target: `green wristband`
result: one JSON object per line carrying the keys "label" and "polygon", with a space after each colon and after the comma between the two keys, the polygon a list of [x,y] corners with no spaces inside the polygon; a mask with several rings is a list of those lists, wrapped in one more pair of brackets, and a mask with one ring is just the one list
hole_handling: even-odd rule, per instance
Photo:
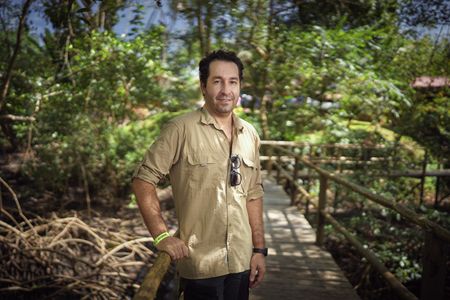
{"label": "green wristband", "polygon": [[163,240],[170,236],[171,235],[167,232],[164,232],[162,233],[155,238],[153,243],[154,245],[155,246],[156,246]]}

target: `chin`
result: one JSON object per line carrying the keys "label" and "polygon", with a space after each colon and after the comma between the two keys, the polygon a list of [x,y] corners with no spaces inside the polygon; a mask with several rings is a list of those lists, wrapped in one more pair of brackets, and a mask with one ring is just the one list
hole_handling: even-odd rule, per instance
{"label": "chin", "polygon": [[233,108],[228,108],[230,109],[217,109],[217,112],[222,113],[231,113],[233,110]]}
{"label": "chin", "polygon": [[226,113],[227,112],[231,112],[234,108],[234,104],[232,103],[228,103],[225,105],[216,105],[215,107],[218,112]]}

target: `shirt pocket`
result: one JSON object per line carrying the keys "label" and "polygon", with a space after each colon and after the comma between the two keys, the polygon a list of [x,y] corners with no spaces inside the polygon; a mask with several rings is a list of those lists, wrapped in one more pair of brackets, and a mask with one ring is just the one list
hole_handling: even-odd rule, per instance
{"label": "shirt pocket", "polygon": [[219,166],[217,160],[214,156],[194,153],[193,153],[187,155],[187,174],[189,182],[196,184],[209,184],[213,185],[217,180],[217,175]]}
{"label": "shirt pocket", "polygon": [[247,157],[242,157],[242,163],[241,167],[242,177],[242,183],[241,185],[242,191],[246,196],[251,185],[250,184],[251,180],[255,173],[257,166],[254,160]]}
{"label": "shirt pocket", "polygon": [[244,166],[253,170],[254,168],[255,170],[255,163],[252,159],[245,157],[242,158]]}

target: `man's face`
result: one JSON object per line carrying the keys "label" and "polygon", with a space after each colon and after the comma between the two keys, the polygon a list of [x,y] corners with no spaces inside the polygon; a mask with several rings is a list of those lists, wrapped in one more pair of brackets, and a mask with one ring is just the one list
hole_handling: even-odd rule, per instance
{"label": "man's face", "polygon": [[209,64],[209,74],[205,87],[202,83],[201,87],[205,100],[206,107],[210,113],[219,116],[226,116],[230,114],[237,103],[240,93],[240,89],[239,72],[238,67],[235,63],[227,61],[215,60]]}

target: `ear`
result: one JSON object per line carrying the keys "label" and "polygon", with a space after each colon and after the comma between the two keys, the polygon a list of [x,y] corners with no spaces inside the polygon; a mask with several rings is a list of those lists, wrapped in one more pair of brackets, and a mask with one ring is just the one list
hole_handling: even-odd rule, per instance
{"label": "ear", "polygon": [[203,96],[205,96],[206,88],[206,84],[204,84],[201,82],[200,81],[200,85],[201,91]]}

